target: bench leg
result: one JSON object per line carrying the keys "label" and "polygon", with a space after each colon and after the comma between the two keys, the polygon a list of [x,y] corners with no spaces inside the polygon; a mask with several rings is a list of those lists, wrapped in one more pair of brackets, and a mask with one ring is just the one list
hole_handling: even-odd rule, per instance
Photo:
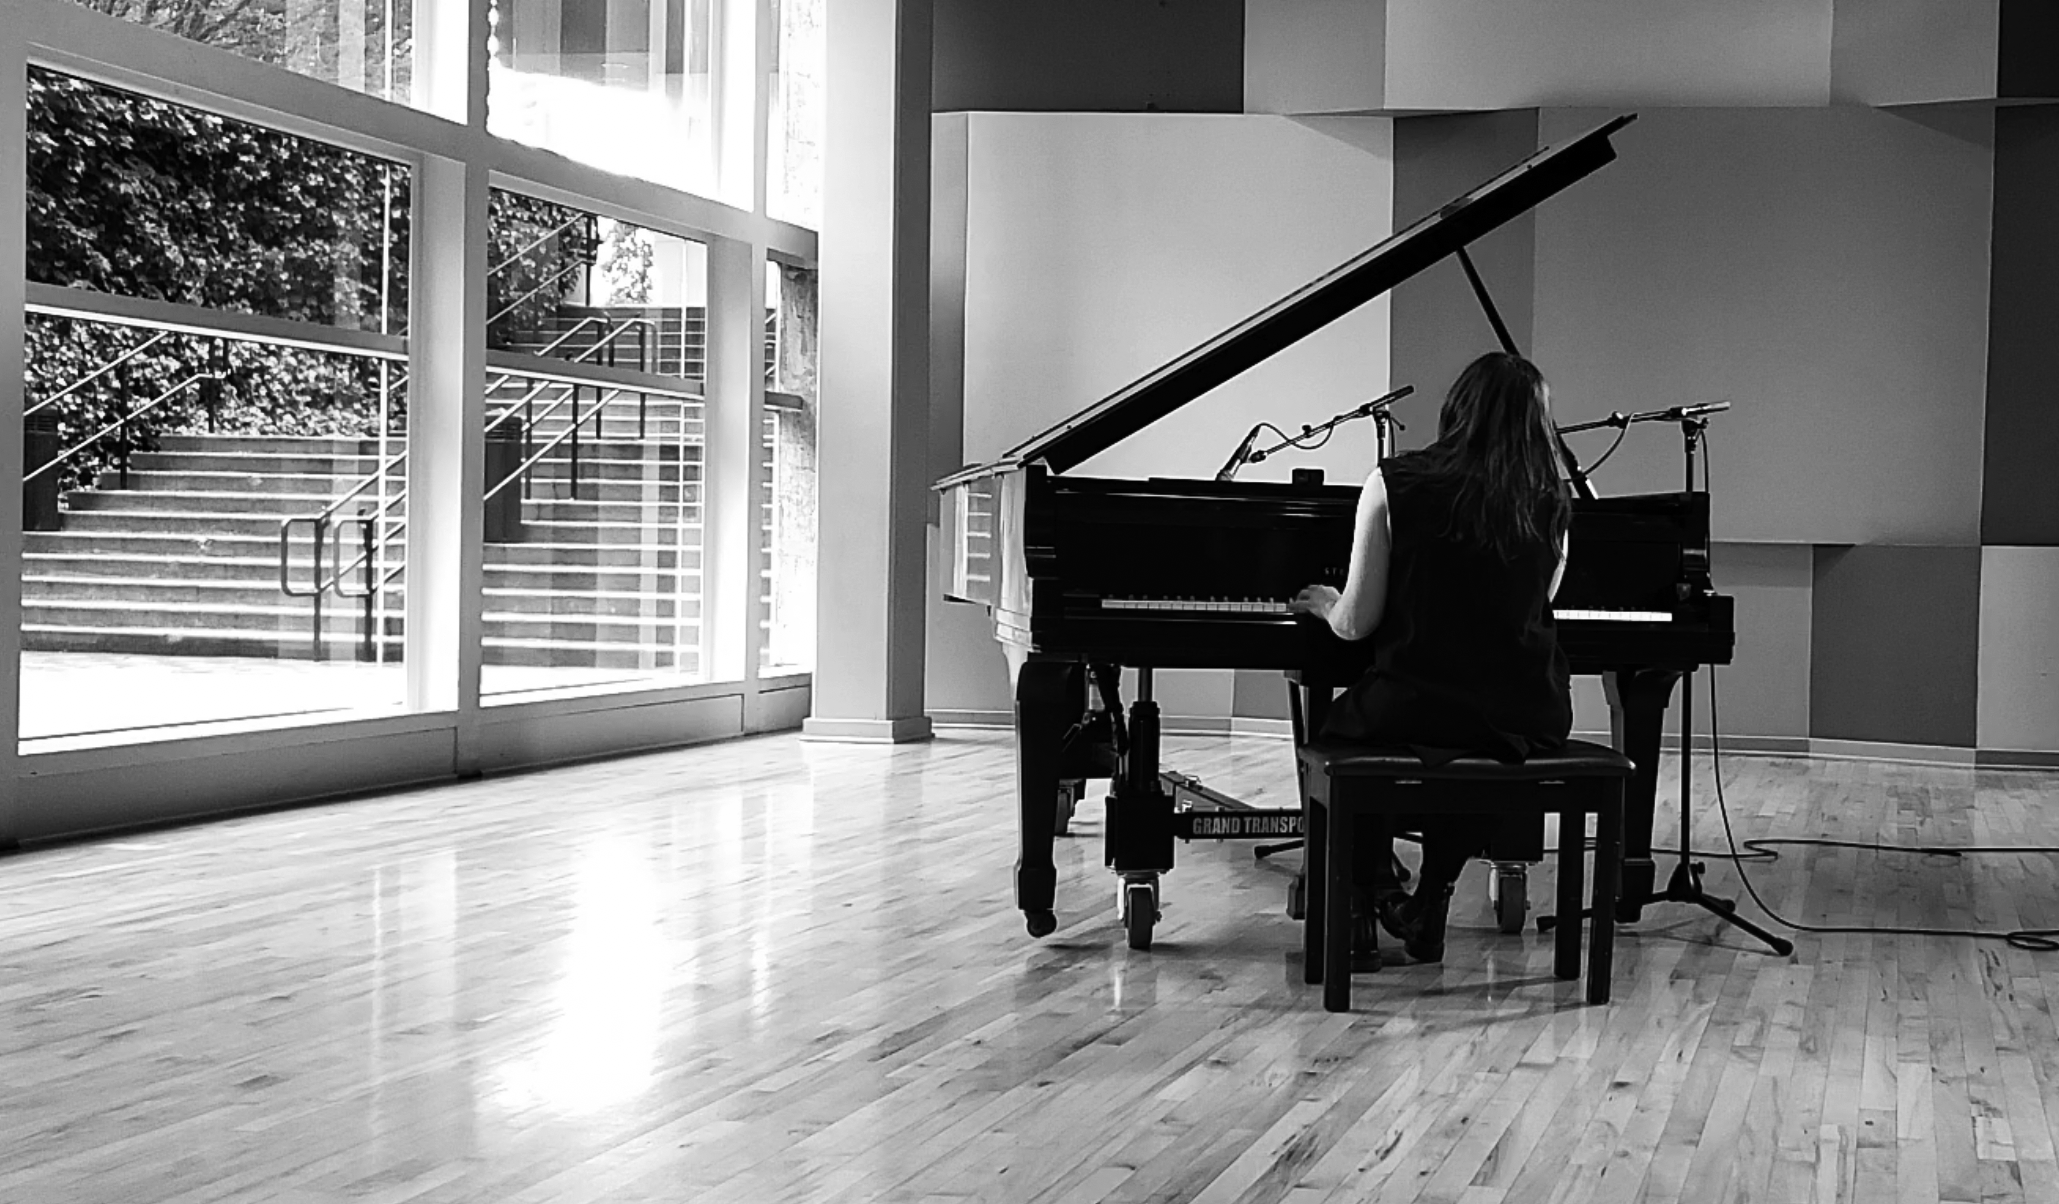
{"label": "bench leg", "polygon": [[1327,867],[1326,856],[1327,807],[1310,793],[1305,793],[1303,802],[1304,822],[1303,892],[1304,928],[1304,981],[1313,984],[1323,982],[1323,973]]}
{"label": "bench leg", "polygon": [[1590,1004],[1606,1004],[1610,997],[1616,901],[1622,856],[1623,792],[1620,780],[1612,783],[1598,816],[1592,910],[1593,922],[1588,972],[1587,999]]}
{"label": "bench leg", "polygon": [[1351,967],[1351,865],[1355,822],[1347,806],[1340,806],[1333,791],[1326,809],[1326,831],[1323,951],[1323,997],[1325,1010],[1332,1012],[1348,1012],[1350,1007]]}
{"label": "bench leg", "polygon": [[1557,914],[1559,918],[1555,931],[1554,969],[1556,977],[1564,981],[1579,978],[1581,934],[1580,917],[1583,879],[1585,812],[1567,807],[1559,813],[1559,861],[1557,875]]}

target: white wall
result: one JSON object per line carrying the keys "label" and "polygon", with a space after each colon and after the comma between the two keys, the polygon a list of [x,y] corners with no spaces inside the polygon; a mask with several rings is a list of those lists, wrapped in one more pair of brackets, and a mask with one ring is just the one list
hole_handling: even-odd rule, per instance
{"label": "white wall", "polygon": [[[984,462],[1204,341],[1391,234],[1391,122],[1369,118],[1309,124],[1262,116],[982,113],[939,120],[964,123],[963,463]],[[1366,306],[1073,471],[1097,476],[1211,476],[1252,422],[1317,423],[1387,387],[1389,315],[1381,300]],[[929,709],[998,711],[1009,706],[1005,671],[984,612],[967,605],[931,604]],[[1246,471],[1249,478],[1285,479],[1293,467],[1322,466],[1336,479],[1360,479],[1372,463],[1372,432],[1361,422],[1315,453],[1280,457]],[[1231,692],[1227,670],[1220,685],[1197,683],[1181,697],[1219,701],[1226,715]]]}
{"label": "white wall", "polygon": [[[1391,233],[1391,123],[1378,118],[1350,123],[1370,139],[1365,147],[1283,118],[1209,115],[977,114],[969,118],[964,331],[964,459],[978,463],[1086,407],[1345,261]],[[1252,422],[1313,423],[1385,389],[1388,377],[1386,306],[1377,300],[1075,470],[1099,476],[1211,475]],[[1316,453],[1271,463],[1250,475],[1285,479],[1290,464],[1363,475],[1371,450],[1371,427],[1361,424]]]}

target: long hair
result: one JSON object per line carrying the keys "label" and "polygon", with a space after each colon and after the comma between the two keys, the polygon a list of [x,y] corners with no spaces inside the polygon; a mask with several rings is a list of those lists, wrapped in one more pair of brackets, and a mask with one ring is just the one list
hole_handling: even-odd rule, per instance
{"label": "long hair", "polygon": [[1531,362],[1517,355],[1494,351],[1479,357],[1458,374],[1440,411],[1438,439],[1421,454],[1426,472],[1455,483],[1455,504],[1446,534],[1509,556],[1541,542],[1556,547],[1570,520],[1570,497],[1558,465],[1555,433],[1547,408],[1543,376]]}

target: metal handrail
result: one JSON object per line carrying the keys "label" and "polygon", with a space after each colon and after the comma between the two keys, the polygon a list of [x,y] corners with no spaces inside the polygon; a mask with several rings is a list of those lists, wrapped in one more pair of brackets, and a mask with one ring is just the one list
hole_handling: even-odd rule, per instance
{"label": "metal handrail", "polygon": [[169,388],[142,406],[130,411],[77,444],[67,449],[40,467],[24,475],[24,483],[33,480],[75,456],[107,435],[126,428],[130,422],[160,405],[182,390],[201,380],[218,379],[215,372],[205,371],[195,373]]}
{"label": "metal handrail", "polygon": [[[608,404],[623,394],[635,392],[642,396],[641,391],[623,387],[609,389],[607,396],[597,397],[593,409],[583,418],[579,417],[575,408],[573,421],[549,442],[526,459],[497,484],[486,491],[483,500],[490,500],[510,484],[519,479],[560,445],[575,435],[579,427],[590,419],[597,422],[603,415]],[[547,417],[565,398],[549,407],[541,417]],[[574,392],[571,399],[576,400],[577,386],[573,386]],[[572,486],[576,490],[577,486],[576,477]]]}
{"label": "metal handrail", "polygon": [[586,266],[576,262],[561,269],[516,299],[488,318],[486,323],[489,327],[529,300],[574,272],[581,270]]}
{"label": "metal handrail", "polygon": [[[376,575],[370,567],[379,550],[407,528],[404,515],[388,529],[389,512],[407,499],[404,476],[400,490],[353,515],[339,513],[375,483],[390,479],[390,471],[406,461],[408,448],[387,457],[317,514],[291,517],[280,522],[279,589],[287,596],[313,599],[312,645],[316,660],[322,658],[322,599],[332,591],[340,598],[364,598],[366,609],[363,636],[367,656],[373,646],[373,599],[404,571],[404,563]],[[599,421],[610,402],[626,393],[649,394],[624,386],[611,388],[585,417],[578,415],[578,386],[542,378],[519,400],[485,425],[484,430],[491,431],[530,405],[538,394],[555,386],[568,391],[529,419],[547,418],[568,402],[574,406],[574,419],[568,427],[485,494],[489,500],[513,481],[521,479],[552,450],[576,435],[589,420]],[[610,327],[606,334],[567,359],[579,363],[611,347],[634,327],[639,333],[639,366],[649,356],[644,331],[658,327],[651,319],[593,316],[579,321],[544,348],[551,351],[594,323]],[[311,528],[314,555],[309,582],[304,588],[291,579],[292,532],[303,523]],[[330,536],[353,522],[359,525],[362,548],[347,564],[341,562],[343,542]],[[488,393],[512,380],[526,378],[522,371],[508,370],[496,374],[485,387]],[[364,566],[367,580],[357,589],[346,584],[350,573]]]}
{"label": "metal handrail", "polygon": [[489,279],[525,257],[532,251],[550,239],[589,219],[589,215],[583,214],[570,219],[528,243],[499,264],[489,268],[487,275]]}
{"label": "metal handrail", "polygon": [[110,361],[50,396],[24,410],[23,417],[28,417],[53,404],[116,368],[150,347],[169,337],[170,332],[158,331],[138,345],[122,353]]}

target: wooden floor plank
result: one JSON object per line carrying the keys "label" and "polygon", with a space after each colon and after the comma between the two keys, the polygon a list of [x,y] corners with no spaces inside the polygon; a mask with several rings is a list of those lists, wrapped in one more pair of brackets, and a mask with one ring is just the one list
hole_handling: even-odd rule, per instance
{"label": "wooden floor plank", "polygon": [[[1091,797],[1058,850],[1060,931],[1032,941],[1011,901],[1013,752],[999,733],[950,732],[928,745],[867,748],[761,738],[31,851],[5,859],[0,886],[0,1200],[337,1204],[820,1201],[1298,1204],[1375,1198],[1428,1203],[2059,1199],[2059,957],[1954,937],[1801,934],[1787,960],[1696,908],[1660,903],[1620,933],[1613,1003],[1596,1009],[1552,976],[1549,938],[1498,933],[1475,867],[1461,886],[1445,961],[1361,977],[1351,1015],[1329,1015],[1302,976],[1299,927],[1281,909],[1296,857],[1255,864],[1247,846],[1182,845],[1152,951],[1127,949],[1099,847],[1105,817]],[[2059,844],[2059,774],[1728,755],[1721,771],[1738,836],[1819,836],[1868,842]],[[1756,915],[1739,874],[1794,918],[1829,924],[2059,928],[2059,868],[2045,855],[1949,858],[1790,847],[1774,862],[1710,863],[1708,887]],[[1277,803],[1294,791],[1287,747],[1276,739],[1168,737],[1167,762],[1232,794]],[[1721,840],[1709,759],[1695,764],[1696,846]],[[1661,850],[1678,841],[1670,803],[1655,817]],[[1679,764],[1667,760],[1660,797],[1677,798]],[[1531,897],[1551,898],[1551,871],[1537,868]]]}

